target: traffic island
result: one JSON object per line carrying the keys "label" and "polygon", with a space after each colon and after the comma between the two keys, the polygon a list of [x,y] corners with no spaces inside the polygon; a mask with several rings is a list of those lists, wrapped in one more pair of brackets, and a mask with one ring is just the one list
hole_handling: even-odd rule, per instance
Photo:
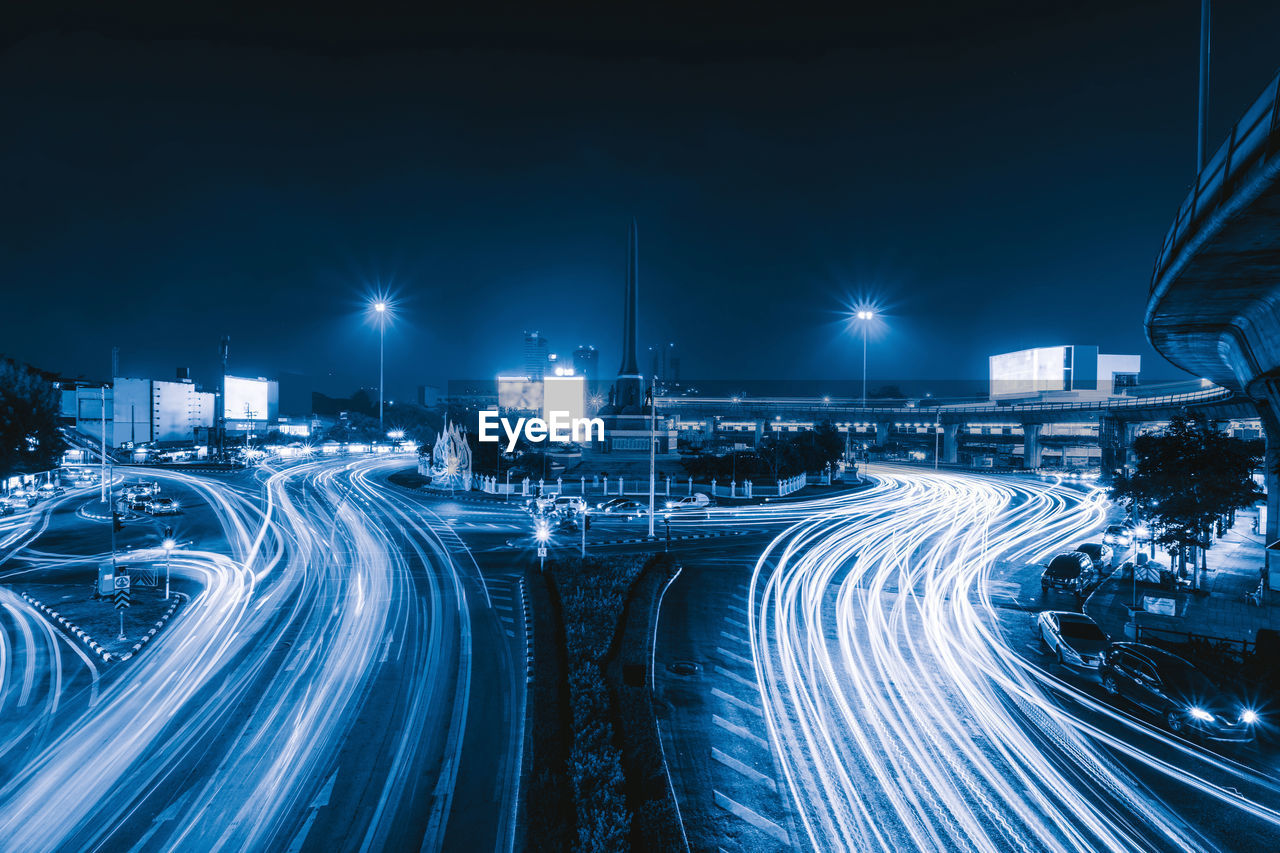
{"label": "traffic island", "polygon": [[662,594],[677,570],[669,554],[574,558],[548,562],[545,574],[531,573],[530,584],[535,612],[534,676],[529,695],[531,737],[530,785],[524,798],[528,849],[574,849],[584,851],[639,849],[686,849],[652,707],[653,631]]}
{"label": "traffic island", "polygon": [[120,614],[110,598],[94,597],[58,584],[24,584],[11,587],[59,629],[105,663],[129,660],[143,650],[171,621],[188,597],[182,593],[173,593],[167,601],[161,588],[150,587],[136,587],[131,590],[130,606],[124,609],[124,640],[120,639]]}

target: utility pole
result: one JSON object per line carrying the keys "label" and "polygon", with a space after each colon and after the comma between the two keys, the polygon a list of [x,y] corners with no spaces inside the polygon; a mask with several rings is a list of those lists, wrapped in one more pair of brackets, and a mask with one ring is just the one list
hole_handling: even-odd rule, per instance
{"label": "utility pole", "polygon": [[101,462],[100,473],[100,502],[107,503],[108,497],[108,476],[106,442],[106,416],[105,383],[100,389],[101,440],[100,447]]}
{"label": "utility pole", "polygon": [[1199,70],[1197,161],[1197,175],[1204,169],[1207,153],[1207,112],[1209,92],[1210,52],[1210,0],[1202,0],[1201,7]]}
{"label": "utility pole", "polygon": [[649,513],[648,536],[652,540],[655,536],[655,508],[656,484],[656,377],[653,377],[649,393],[651,414],[650,423],[650,443]]}

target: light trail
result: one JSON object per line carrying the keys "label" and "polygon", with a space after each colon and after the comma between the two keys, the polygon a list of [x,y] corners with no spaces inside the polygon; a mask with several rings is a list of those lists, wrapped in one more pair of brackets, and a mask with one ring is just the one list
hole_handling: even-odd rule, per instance
{"label": "light trail", "polygon": [[[1269,804],[1280,791],[1272,779],[1116,711],[1024,660],[1001,640],[987,584],[994,561],[1039,562],[1097,529],[1106,517],[1101,492],[1084,493],[1055,484],[876,466],[876,485],[850,497],[774,509],[797,519],[771,543],[756,565],[750,590],[751,642],[767,727],[803,832],[814,848],[824,850],[1200,850],[1212,847],[1193,827],[1137,781],[1123,761],[1167,776],[1278,827],[1280,816]],[[1180,757],[1176,764],[1158,756],[1171,749]],[[1071,713],[1072,702],[1089,713]]]}
{"label": "light trail", "polygon": [[[165,471],[148,471],[147,477],[196,490],[217,516],[227,541],[227,554],[187,550],[173,553],[172,573],[201,587],[174,628],[159,635],[136,664],[113,670],[95,703],[64,722],[19,766],[0,776],[0,849],[32,851],[64,849],[140,849],[273,850],[301,844],[315,819],[311,801],[340,772],[362,774],[358,790],[373,790],[373,807],[350,814],[352,849],[377,848],[442,831],[448,808],[428,830],[421,781],[456,772],[464,709],[470,667],[468,614],[453,558],[430,529],[367,480],[371,473],[404,464],[398,458],[351,461],[323,460],[270,471],[264,476],[265,503],[254,500],[221,482]],[[395,693],[387,706],[395,716],[371,756],[356,756],[356,769],[343,764],[343,747],[366,711],[376,684]],[[65,562],[64,556],[27,553],[28,563],[44,569]],[[395,642],[399,659],[388,664],[381,653],[389,642]]]}

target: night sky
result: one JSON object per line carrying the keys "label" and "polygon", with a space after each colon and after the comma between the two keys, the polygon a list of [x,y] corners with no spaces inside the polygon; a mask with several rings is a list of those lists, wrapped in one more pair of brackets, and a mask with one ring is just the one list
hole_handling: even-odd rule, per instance
{"label": "night sky", "polygon": [[[1147,378],[1178,376],[1147,344],[1141,325],[1154,254],[1194,173],[1198,2],[884,4],[786,17],[734,3],[682,11],[646,4],[628,18],[612,3],[608,19],[560,11],[371,13],[363,3],[340,15],[259,11],[199,19],[180,4],[135,7],[123,19],[100,12],[36,12],[3,35],[0,154],[4,201],[0,223],[0,352],[70,376],[104,377],[117,344],[122,374],[167,377],[181,364],[213,383],[218,335],[232,335],[232,373],[332,373],[335,393],[352,381],[377,382],[377,335],[361,316],[365,294],[388,287],[399,306],[387,339],[389,397],[423,384],[519,367],[522,330],[540,329],[561,354],[587,342],[600,348],[603,373],[616,371],[628,221],[640,222],[641,343],[677,342],[686,377],[851,378],[860,368],[861,340],[840,322],[842,309],[864,295],[886,307],[886,323],[871,344],[872,379],[984,377],[989,353],[1072,341],[1142,355]],[[1277,69],[1280,3],[1217,3],[1210,136],[1213,149]]]}

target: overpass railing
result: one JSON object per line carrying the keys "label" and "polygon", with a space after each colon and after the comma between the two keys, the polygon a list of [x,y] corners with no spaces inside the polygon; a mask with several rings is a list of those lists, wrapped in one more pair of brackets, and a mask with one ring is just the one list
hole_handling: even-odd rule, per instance
{"label": "overpass railing", "polygon": [[1232,129],[1227,138],[1196,177],[1195,183],[1179,208],[1155,262],[1150,289],[1153,295],[1162,273],[1207,215],[1218,207],[1236,187],[1237,179],[1270,154],[1273,148],[1269,143],[1280,127],[1280,74],[1277,74]]}
{"label": "overpass railing", "polygon": [[828,414],[857,412],[866,417],[889,415],[910,417],[914,420],[927,420],[927,414],[935,414],[935,418],[946,415],[999,413],[1020,414],[1039,412],[1137,410],[1148,408],[1157,409],[1222,402],[1231,399],[1235,394],[1229,389],[1215,386],[1194,391],[1156,396],[1113,398],[1103,400],[1060,402],[1044,402],[1004,405],[989,404],[975,405],[911,407],[883,407],[847,405],[797,398],[658,397],[658,407],[670,413],[685,409],[715,409],[723,416],[732,417],[736,411],[747,417],[751,411],[824,413]]}

